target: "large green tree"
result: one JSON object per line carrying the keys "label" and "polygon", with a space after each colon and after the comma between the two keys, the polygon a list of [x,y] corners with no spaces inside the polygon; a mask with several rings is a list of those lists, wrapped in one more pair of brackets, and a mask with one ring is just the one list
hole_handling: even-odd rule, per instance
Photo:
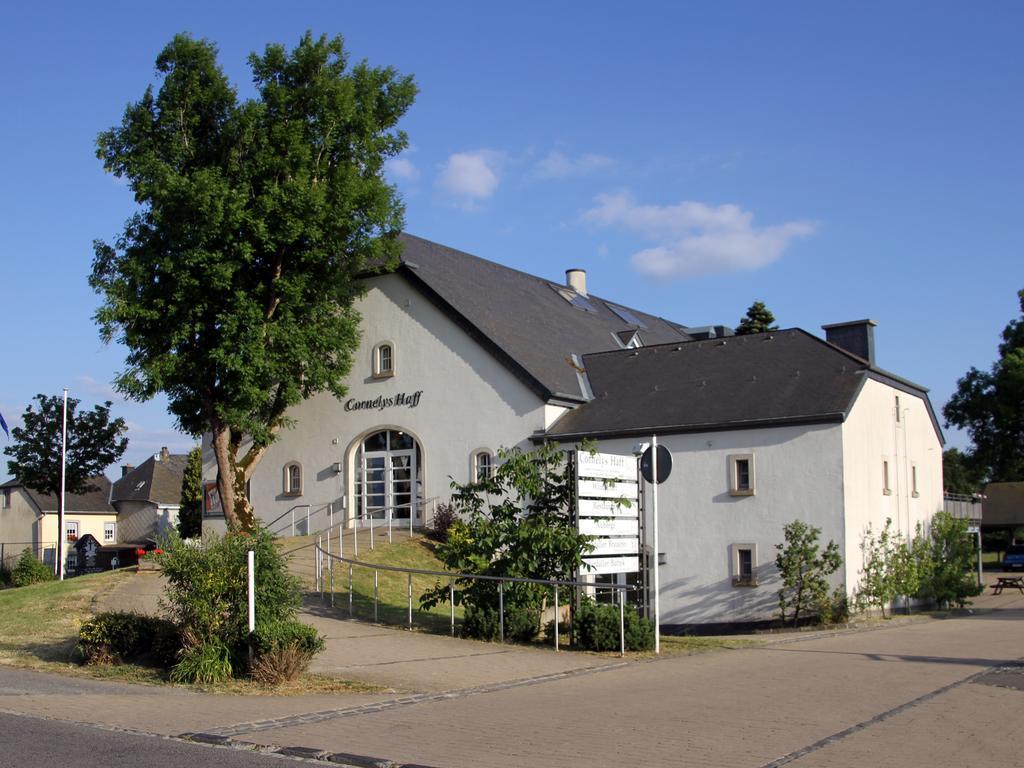
{"label": "large green tree", "polygon": [[744,316],[734,330],[737,335],[743,335],[767,332],[778,330],[773,313],[760,301],[755,301],[747,310]]}
{"label": "large green tree", "polygon": [[1024,289],[1018,292],[1021,316],[1011,321],[1002,332],[1002,341],[998,347],[999,357],[987,373],[972,367],[958,382],[957,390],[943,410],[946,422],[967,431],[974,447],[967,455],[967,464],[990,481],[1024,481]]}
{"label": "large green tree", "polygon": [[[10,430],[15,442],[3,450],[10,458],[7,471],[30,489],[56,497],[58,515],[62,513],[61,482],[63,414],[63,396],[36,394],[36,406],[29,404],[22,417],[22,425]],[[111,419],[109,401],[90,410],[78,410],[79,400],[70,396],[67,401],[67,433],[64,468],[66,492],[74,494],[95,490],[94,479],[122,456],[127,447],[126,424],[123,418]],[[63,532],[59,532],[57,548],[57,564],[63,559]]]}
{"label": "large green tree", "polygon": [[407,137],[395,127],[417,93],[412,78],[362,63],[349,67],[341,38],[313,38],[308,32],[292,51],[275,44],[249,57],[257,96],[241,101],[219,66],[215,45],[178,34],[156,59],[161,85],[127,107],[121,124],[99,135],[97,153],[107,171],[127,180],[139,207],[114,243],[96,242],[91,284],[104,299],[96,315],[104,340],[116,340],[128,347],[127,366],[115,381],[120,392],[141,401],[163,391],[180,428],[195,436],[210,432],[218,469],[218,489],[228,522],[250,530],[256,525],[244,493],[245,483],[286,419],[287,408],[323,390],[341,398],[359,336],[359,316],[352,304],[363,291],[360,275],[395,264],[404,211],[395,189],[383,179],[383,163],[407,146]]}

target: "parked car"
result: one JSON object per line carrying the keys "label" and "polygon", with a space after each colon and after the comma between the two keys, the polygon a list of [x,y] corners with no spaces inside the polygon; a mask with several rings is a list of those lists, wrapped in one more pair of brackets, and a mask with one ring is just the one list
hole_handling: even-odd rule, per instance
{"label": "parked car", "polygon": [[1024,545],[1019,544],[1009,545],[1002,562],[1002,568],[1007,571],[1014,570],[1024,570]]}

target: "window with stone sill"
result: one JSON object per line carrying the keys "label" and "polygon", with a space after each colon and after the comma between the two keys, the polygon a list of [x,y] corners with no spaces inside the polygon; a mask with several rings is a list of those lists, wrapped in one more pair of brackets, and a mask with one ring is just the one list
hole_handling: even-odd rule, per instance
{"label": "window with stone sill", "polygon": [[382,342],[374,347],[373,352],[372,359],[373,376],[376,378],[386,378],[394,376],[395,370],[395,346],[390,342]]}
{"label": "window with stone sill", "polygon": [[290,496],[298,496],[302,495],[302,469],[300,464],[296,462],[290,462],[284,466],[284,494]]}
{"label": "window with stone sill", "polygon": [[737,587],[754,587],[758,586],[756,575],[757,557],[757,549],[756,544],[751,543],[731,544],[731,566],[732,586]]}
{"label": "window with stone sill", "polygon": [[730,484],[729,491],[731,496],[753,496],[755,492],[754,457],[752,453],[729,455],[729,474]]}

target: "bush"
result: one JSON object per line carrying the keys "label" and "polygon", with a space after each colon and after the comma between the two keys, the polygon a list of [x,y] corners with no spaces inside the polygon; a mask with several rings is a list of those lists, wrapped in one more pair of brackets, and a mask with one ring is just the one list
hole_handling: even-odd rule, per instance
{"label": "bush", "polygon": [[179,654],[180,660],[171,671],[170,676],[171,682],[210,684],[225,681],[232,676],[234,669],[231,658],[232,650],[222,641],[216,638],[209,641],[186,645]]}
{"label": "bush", "polygon": [[78,646],[87,664],[110,664],[142,659],[164,668],[170,667],[174,662],[181,642],[175,624],[165,619],[128,612],[105,612],[83,623],[79,631]]}
{"label": "bush", "polygon": [[[501,636],[499,609],[486,606],[467,605],[463,626],[463,634],[468,637],[489,641],[499,640]],[[520,642],[529,642],[535,639],[539,632],[540,610],[513,605],[505,605],[504,620],[505,639]]]}
{"label": "bush", "polygon": [[[592,599],[585,597],[581,601],[577,610],[575,620],[575,641],[583,649],[597,651],[616,651],[620,649],[620,610],[618,605],[597,603]],[[622,616],[624,632],[625,648],[631,651],[646,651],[654,648],[654,630],[653,623],[641,617],[631,608],[627,608]]]}
{"label": "bush", "polygon": [[435,510],[428,533],[433,540],[443,543],[448,541],[449,530],[452,526],[459,518],[454,505],[450,503],[441,503],[436,506]]}
{"label": "bush", "polygon": [[229,533],[222,537],[211,534],[205,535],[200,546],[185,543],[174,533],[160,545],[167,553],[157,556],[168,583],[164,606],[186,636],[195,639],[187,645],[206,650],[186,649],[191,660],[206,663],[219,652],[221,646],[226,647],[232,656],[243,659],[248,651],[249,634],[247,620],[247,551],[255,550],[256,626],[263,627],[293,619],[301,602],[300,581],[289,571],[269,532],[261,530],[253,534]]}
{"label": "bush", "polygon": [[11,584],[15,587],[27,586],[35,583],[53,580],[55,576],[51,568],[38,560],[30,549],[26,548],[22,553],[15,567],[11,573]]}
{"label": "bush", "polygon": [[845,585],[840,585],[834,589],[830,596],[824,598],[818,608],[818,617],[822,624],[833,625],[846,623],[850,617],[850,601],[846,593]]}
{"label": "bush", "polygon": [[923,537],[919,526],[918,536],[914,543],[914,550],[918,565],[920,586],[918,596],[935,603],[940,607],[956,606],[962,607],[970,603],[969,597],[979,595],[985,587],[978,584],[974,570],[976,555],[973,538],[967,532],[968,520],[955,518],[945,511],[939,511],[932,519],[928,535]]}
{"label": "bush", "polygon": [[324,648],[324,640],[314,628],[296,621],[272,623],[256,629],[252,636],[253,647],[256,654],[256,658],[251,670],[251,675],[262,683],[275,684],[294,680],[307,670],[314,656]]}

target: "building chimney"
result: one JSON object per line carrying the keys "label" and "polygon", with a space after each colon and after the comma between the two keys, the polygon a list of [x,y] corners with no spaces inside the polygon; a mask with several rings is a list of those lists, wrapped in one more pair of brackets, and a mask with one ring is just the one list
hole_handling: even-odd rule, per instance
{"label": "building chimney", "polygon": [[874,328],[877,322],[868,319],[825,325],[821,327],[826,333],[826,340],[830,343],[865,360],[871,365],[875,365]]}
{"label": "building chimney", "polygon": [[587,296],[586,275],[586,271],[578,268],[566,269],[566,285],[577,293],[583,296]]}
{"label": "building chimney", "polygon": [[124,477],[134,469],[134,466],[130,464],[125,464],[127,465],[122,465],[121,470],[122,468],[122,473],[121,477]]}
{"label": "building chimney", "polygon": [[160,449],[159,460],[162,461],[166,461],[169,459],[170,455],[168,447],[164,446]]}

